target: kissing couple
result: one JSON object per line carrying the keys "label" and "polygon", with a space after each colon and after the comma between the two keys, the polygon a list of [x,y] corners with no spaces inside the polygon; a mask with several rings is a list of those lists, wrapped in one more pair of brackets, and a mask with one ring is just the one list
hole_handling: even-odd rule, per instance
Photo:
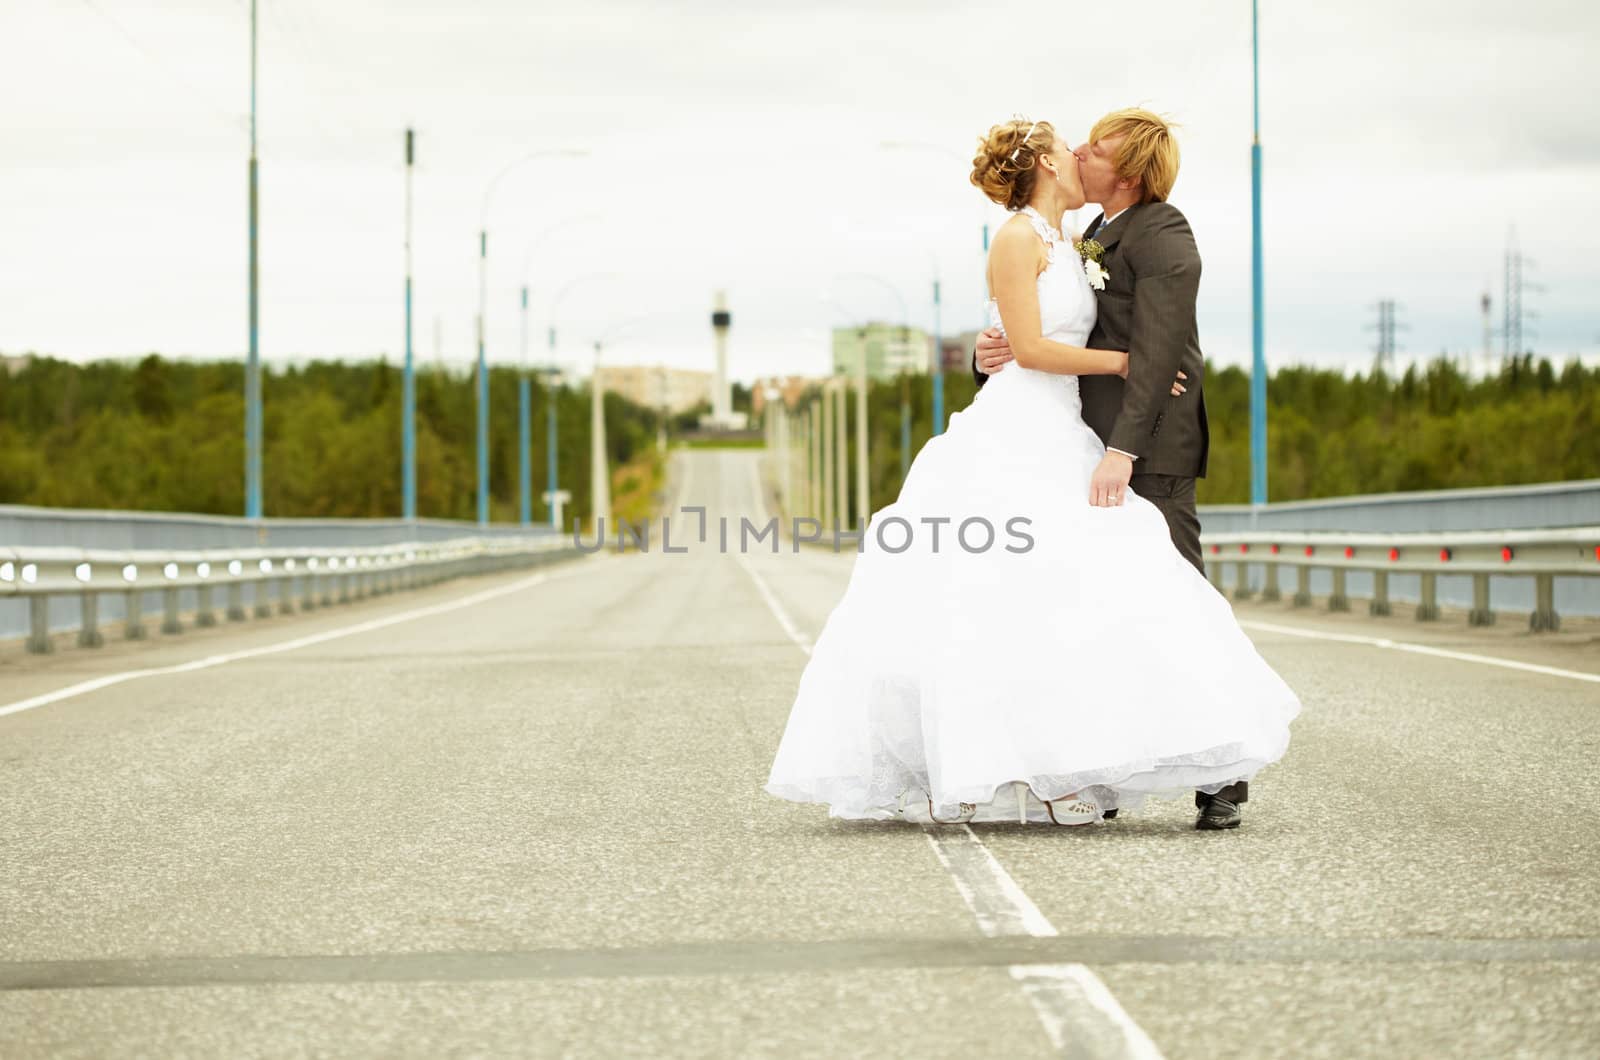
{"label": "kissing couple", "polygon": [[[1229,604],[1204,576],[1194,484],[1206,471],[1208,437],[1195,307],[1202,263],[1186,217],[1168,200],[1179,172],[1179,148],[1168,122],[1146,110],[1127,109],[1104,116],[1074,148],[1047,121],[1008,120],[980,136],[970,182],[1013,214],[992,241],[987,267],[989,329],[981,334],[972,364],[979,392],[917,455],[896,499],[872,514],[867,527],[886,519],[1028,518],[1033,545],[1027,551],[942,549],[919,540],[892,552],[866,534],[846,589],[813,646],[766,787],[776,797],[828,804],[831,816],[937,824],[1011,820],[1073,826],[1109,820],[1154,796],[1195,798],[1199,830],[1237,829],[1251,778],[1285,753],[1300,702],[1239,627]],[[1102,212],[1081,238],[1062,230],[1063,216],[1092,201]]]}

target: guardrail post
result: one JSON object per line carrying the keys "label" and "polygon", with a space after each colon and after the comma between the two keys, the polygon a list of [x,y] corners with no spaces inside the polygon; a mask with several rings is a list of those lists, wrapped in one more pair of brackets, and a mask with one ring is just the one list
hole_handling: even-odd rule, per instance
{"label": "guardrail post", "polygon": [[1312,599],[1310,588],[1310,564],[1300,564],[1297,568],[1297,589],[1292,601],[1294,607],[1307,607],[1311,605]]}
{"label": "guardrail post", "polygon": [[103,645],[104,639],[98,625],[98,595],[93,592],[80,593],[82,620],[77,639],[78,645],[82,647],[97,647]]}
{"label": "guardrail post", "polygon": [[44,654],[50,653],[53,649],[48,626],[48,596],[41,593],[29,597],[30,623],[30,635],[27,645],[28,650],[33,653]]}
{"label": "guardrail post", "polygon": [[309,570],[302,578],[301,587],[301,599],[299,607],[301,611],[313,610],[317,605],[315,596],[317,575]]}
{"label": "guardrail post", "polygon": [[351,599],[351,583],[353,579],[353,575],[346,573],[340,577],[340,591],[338,599],[340,603],[348,603]]}
{"label": "guardrail post", "polygon": [[197,610],[195,620],[197,626],[206,627],[214,626],[216,622],[216,617],[213,610],[212,595],[212,587],[208,584],[203,584],[197,587]]}
{"label": "guardrail post", "polygon": [[1432,572],[1424,572],[1421,576],[1421,600],[1416,611],[1416,621],[1430,621],[1439,619],[1439,611],[1437,603],[1437,575]]}
{"label": "guardrail post", "polygon": [[1530,629],[1534,632],[1555,632],[1559,630],[1559,617],[1554,608],[1553,597],[1553,574],[1536,574],[1535,581],[1536,607],[1530,616]]}
{"label": "guardrail post", "polygon": [[324,607],[332,606],[334,602],[333,593],[333,583],[337,582],[339,576],[335,573],[329,573],[322,578],[322,592],[318,602]]}
{"label": "guardrail post", "polygon": [[1224,589],[1221,570],[1222,565],[1219,560],[1214,560],[1205,564],[1206,575],[1211,584],[1221,593]]}
{"label": "guardrail post", "polygon": [[1266,563],[1264,570],[1265,574],[1262,595],[1262,600],[1272,602],[1281,600],[1281,591],[1279,585],[1279,569],[1277,563]]}
{"label": "guardrail post", "polygon": [[164,612],[163,621],[160,627],[161,632],[169,634],[181,632],[182,628],[178,613],[178,589],[174,586],[168,586],[163,589]]}
{"label": "guardrail post", "polygon": [[1392,609],[1389,597],[1388,572],[1384,570],[1374,571],[1374,595],[1369,604],[1369,614],[1375,616],[1388,616],[1392,614]]}
{"label": "guardrail post", "polygon": [[1253,595],[1248,582],[1248,564],[1242,560],[1236,564],[1236,572],[1234,594],[1234,599],[1247,599]]}
{"label": "guardrail post", "polygon": [[293,578],[288,576],[278,579],[278,613],[283,614],[292,614],[295,610],[293,598]]}
{"label": "guardrail post", "polygon": [[251,586],[253,603],[252,610],[254,617],[261,618],[271,617],[272,611],[266,592],[268,582],[263,579],[253,581]]}
{"label": "guardrail post", "polygon": [[228,604],[226,611],[227,618],[231,621],[243,621],[246,616],[242,602],[242,591],[240,583],[236,581],[229,582],[227,594]]}
{"label": "guardrail post", "polygon": [[126,603],[125,610],[125,635],[127,639],[145,639],[147,632],[142,621],[142,592],[138,589],[128,589],[124,594]]}
{"label": "guardrail post", "polygon": [[1346,591],[1346,570],[1342,567],[1335,567],[1332,571],[1332,592],[1328,601],[1328,610],[1332,612],[1346,612],[1350,610],[1349,600]]}
{"label": "guardrail post", "polygon": [[1490,586],[1489,575],[1484,572],[1473,575],[1473,606],[1468,615],[1469,626],[1487,626],[1494,624],[1495,616],[1490,607]]}

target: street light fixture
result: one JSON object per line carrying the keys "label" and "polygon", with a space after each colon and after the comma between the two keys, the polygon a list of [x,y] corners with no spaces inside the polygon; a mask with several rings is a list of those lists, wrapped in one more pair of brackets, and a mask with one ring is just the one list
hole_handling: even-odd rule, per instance
{"label": "street light fixture", "polygon": [[[941,329],[942,322],[941,287],[938,267],[936,262],[932,289],[934,321],[933,348],[934,354],[932,398],[933,406],[933,435],[941,434],[945,426],[942,338]],[[929,151],[951,157],[966,164],[971,161],[954,149],[947,146],[918,141],[887,141],[880,142],[880,148],[887,150],[914,151]],[[982,251],[986,255],[989,248],[989,228],[986,211],[981,226],[982,237],[981,242]]]}
{"label": "street light fixture", "polygon": [[587,157],[588,151],[560,148],[531,152],[505,165],[491,179],[484,194],[480,216],[479,261],[479,305],[477,321],[477,513],[479,526],[487,526],[489,518],[488,434],[489,406],[489,388],[485,346],[487,285],[487,222],[493,195],[501,180],[513,170],[528,162],[541,159]]}
{"label": "street light fixture", "polygon": [[[902,384],[900,409],[901,431],[901,459],[902,483],[908,474],[911,455],[909,384],[902,367]],[[909,340],[909,317],[906,301],[896,285],[881,276],[870,273],[860,272],[836,275],[836,279],[866,279],[881,286],[893,295],[901,310],[901,338],[902,348]],[[858,488],[861,499],[861,514],[864,519],[869,514],[866,507],[866,486],[867,465],[864,439],[858,454],[858,473],[863,483]],[[866,413],[865,370],[863,366],[861,377],[861,391],[858,397],[858,410],[861,423],[858,427],[858,434],[864,438]],[[866,354],[863,340],[861,357],[864,366]]]}
{"label": "street light fixture", "polygon": [[[534,252],[558,231],[586,221],[598,219],[598,214],[586,213],[567,218],[547,227],[530,241],[524,255],[521,269],[522,283],[520,291],[521,320],[520,339],[521,370],[518,381],[519,461],[519,504],[521,525],[531,524],[531,419],[528,350],[529,322],[529,292],[528,277]],[[547,411],[551,421],[549,447],[554,452],[554,391],[552,387],[547,398]],[[553,495],[556,490],[552,456],[552,467],[548,489]],[[551,499],[553,517],[555,502]]]}

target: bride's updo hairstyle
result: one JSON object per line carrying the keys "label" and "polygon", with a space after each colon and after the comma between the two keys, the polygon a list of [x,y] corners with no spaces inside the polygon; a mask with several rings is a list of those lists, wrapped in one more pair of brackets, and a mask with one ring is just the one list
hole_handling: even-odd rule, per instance
{"label": "bride's updo hairstyle", "polygon": [[970,178],[972,184],[979,188],[993,201],[1009,210],[1020,210],[1031,198],[1036,184],[1038,156],[1050,151],[1057,139],[1052,124],[1043,121],[1035,123],[1018,119],[993,126],[980,141]]}

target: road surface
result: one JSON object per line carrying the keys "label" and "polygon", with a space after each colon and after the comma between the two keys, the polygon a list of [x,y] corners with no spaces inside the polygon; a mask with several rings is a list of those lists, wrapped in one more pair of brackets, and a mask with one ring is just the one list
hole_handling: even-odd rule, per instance
{"label": "road surface", "polygon": [[1192,807],[1167,802],[1115,823],[1072,829],[1002,825],[941,829],[840,822],[761,792],[810,644],[846,585],[852,553],[721,553],[716,517],[764,516],[753,451],[682,451],[672,469],[676,503],[707,507],[712,533],[684,554],[602,555],[542,570],[482,576],[310,613],[35,659],[7,646],[0,677],[0,1056],[1125,1056],[1208,1057],[1517,1055],[1591,1057],[1600,1051],[1600,682],[1600,638],[1585,628],[1555,638],[1241,606],[1256,643],[1305,701],[1287,758],[1260,776],[1238,833],[1195,833]]}

